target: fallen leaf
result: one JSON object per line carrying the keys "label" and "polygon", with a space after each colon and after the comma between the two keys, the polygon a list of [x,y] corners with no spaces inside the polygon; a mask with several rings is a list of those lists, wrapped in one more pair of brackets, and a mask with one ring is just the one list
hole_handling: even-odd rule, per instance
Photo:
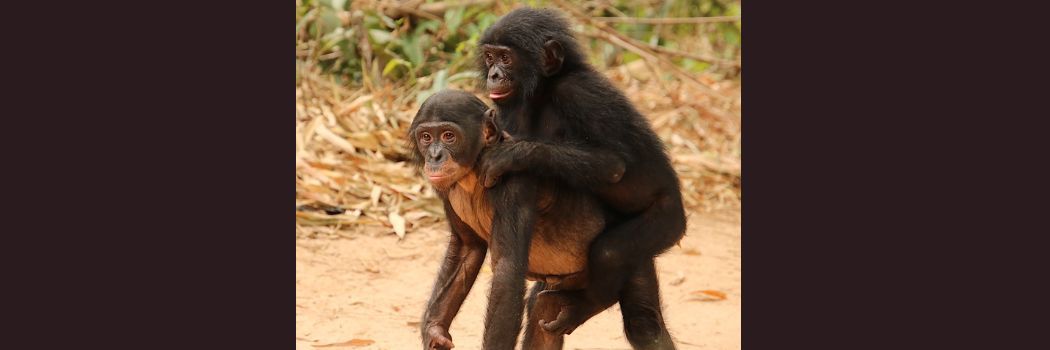
{"label": "fallen leaf", "polygon": [[313,345],[310,346],[317,347],[335,347],[348,346],[357,347],[370,345],[376,342],[374,340],[366,339],[356,339],[357,338],[344,342],[327,344]]}
{"label": "fallen leaf", "polygon": [[670,280],[670,285],[675,286],[679,285],[683,283],[686,277],[683,273],[679,272],[676,278],[671,281]]}
{"label": "fallen leaf", "polygon": [[389,220],[393,227],[395,232],[399,238],[399,239],[403,239],[405,235],[405,219],[401,216],[395,211],[391,211],[389,215]]}
{"label": "fallen leaf", "polygon": [[684,249],[683,252],[686,255],[698,256],[702,254],[701,253],[698,249],[694,247],[689,247],[691,248]]}
{"label": "fallen leaf", "polygon": [[414,326],[418,326],[422,323],[418,321],[408,321],[407,320],[406,325],[416,327]]}
{"label": "fallen leaf", "polygon": [[689,293],[694,296],[698,297],[690,300],[698,301],[718,301],[725,300],[727,297],[725,293],[719,291],[709,290],[699,290]]}
{"label": "fallen leaf", "polygon": [[379,201],[382,190],[379,186],[373,186],[373,187],[371,191],[370,198],[372,205],[373,206],[377,206]]}

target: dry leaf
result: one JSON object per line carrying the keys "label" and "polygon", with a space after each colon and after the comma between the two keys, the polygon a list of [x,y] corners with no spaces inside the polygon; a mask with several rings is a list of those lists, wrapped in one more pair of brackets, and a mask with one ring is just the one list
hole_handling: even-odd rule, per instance
{"label": "dry leaf", "polygon": [[697,301],[718,301],[725,300],[727,297],[725,293],[719,291],[711,290],[699,290],[689,293],[697,298],[690,299]]}
{"label": "dry leaf", "polygon": [[406,224],[405,219],[401,216],[395,211],[391,211],[389,215],[389,220],[395,231],[400,240],[404,238],[406,229],[405,224]]}
{"label": "dry leaf", "polygon": [[669,285],[676,286],[682,284],[684,281],[686,276],[682,273],[678,271],[677,277],[669,283],[671,284]]}
{"label": "dry leaf", "polygon": [[408,212],[404,215],[405,219],[413,222],[427,216],[431,216],[431,214],[425,211],[419,210],[414,210]]}
{"label": "dry leaf", "polygon": [[310,346],[317,347],[339,347],[346,346],[357,347],[370,345],[376,342],[370,339],[359,339],[355,338],[345,342],[328,344],[312,345]]}
{"label": "dry leaf", "polygon": [[377,206],[379,201],[382,190],[379,186],[373,186],[371,191],[370,198],[372,205],[373,206]]}
{"label": "dry leaf", "polygon": [[339,136],[330,131],[323,123],[317,123],[315,132],[323,139],[349,153],[356,153],[356,149],[351,143]]}

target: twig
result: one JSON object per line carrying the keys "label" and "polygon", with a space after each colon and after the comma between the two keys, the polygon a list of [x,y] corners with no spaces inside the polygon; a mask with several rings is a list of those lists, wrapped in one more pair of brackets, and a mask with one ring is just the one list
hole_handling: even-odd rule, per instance
{"label": "twig", "polygon": [[465,6],[482,5],[484,6],[491,5],[495,0],[463,0],[461,1],[451,1],[432,3],[427,3],[420,5],[419,10],[435,15],[442,15],[450,8],[461,7]]}
{"label": "twig", "polygon": [[[433,20],[442,20],[442,18],[430,13],[414,8],[402,6],[396,6],[392,9],[421,17]],[[391,16],[393,18],[397,18],[392,16]]]}
{"label": "twig", "polygon": [[669,49],[661,46],[648,45],[648,48],[658,52],[683,57],[690,58],[695,60],[730,66],[740,67],[740,62],[722,59],[714,57],[703,55]]}
{"label": "twig", "polygon": [[478,5],[490,5],[495,1],[491,0],[471,0],[451,1],[432,3],[425,3],[421,0],[416,0],[398,1],[389,1],[383,4],[386,8],[383,13],[392,18],[398,18],[403,17],[406,13],[434,20],[442,20],[441,16],[450,8]]}
{"label": "twig", "polygon": [[648,18],[626,17],[591,17],[597,20],[605,22],[640,24],[696,24],[711,23],[732,22],[740,20],[740,16],[717,16],[713,17],[688,17],[666,18]]}
{"label": "twig", "polygon": [[657,57],[648,52],[617,37],[605,32],[600,31],[596,33],[585,33],[583,34],[604,40],[624,48],[642,57],[647,67],[653,75],[654,80],[660,85],[662,89],[670,95],[674,96],[660,78],[661,74],[657,66],[658,61]]}
{"label": "twig", "polygon": [[600,36],[615,45],[620,46],[642,56],[645,60],[655,60],[669,66],[679,76],[695,83],[710,96],[720,101],[728,100],[728,98],[719,94],[709,86],[687,72],[683,69],[664,57],[655,55],[647,50],[648,44],[640,43],[634,39],[625,36],[604,23],[598,21],[583,13],[572,5],[568,4],[563,0],[554,0],[557,5],[570,12],[570,14],[600,30],[600,33],[605,33]]}

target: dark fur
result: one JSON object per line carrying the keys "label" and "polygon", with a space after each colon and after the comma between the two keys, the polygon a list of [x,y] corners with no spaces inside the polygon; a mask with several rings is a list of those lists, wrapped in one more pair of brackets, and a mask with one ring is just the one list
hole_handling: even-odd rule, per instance
{"label": "dark fur", "polygon": [[490,249],[503,257],[502,266],[494,271],[494,286],[490,294],[484,341],[484,349],[512,349],[520,327],[523,292],[519,282],[528,253],[527,245],[536,217],[521,205],[534,200],[536,179],[554,179],[574,188],[594,192],[611,212],[610,225],[592,244],[588,260],[589,274],[588,288],[581,292],[542,292],[562,305],[556,321],[543,325],[549,332],[567,333],[616,301],[631,300],[634,306],[624,308],[625,330],[635,348],[674,348],[662,319],[653,258],[678,242],[684,234],[686,223],[678,179],[663,146],[646,119],[613,84],[587,64],[564,19],[554,11],[523,8],[509,13],[487,30],[480,41],[482,57],[488,48],[506,47],[514,51],[514,62],[504,66],[481,64],[489,89],[514,86],[511,96],[495,100],[501,126],[515,141],[495,146],[483,155],[481,178],[486,185],[501,181],[490,193],[497,216],[492,235],[503,239]]}

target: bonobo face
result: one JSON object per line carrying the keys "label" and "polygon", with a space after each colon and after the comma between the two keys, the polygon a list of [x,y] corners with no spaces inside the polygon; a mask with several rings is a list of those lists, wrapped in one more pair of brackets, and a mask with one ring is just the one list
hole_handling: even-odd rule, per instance
{"label": "bonobo face", "polygon": [[[418,150],[424,161],[423,171],[432,185],[441,190],[445,190],[468,174],[477,154],[470,151],[478,146],[470,144],[471,139],[457,124],[446,121],[433,121],[421,123],[417,126],[414,133]],[[476,136],[473,141],[478,141]]]}
{"label": "bonobo face", "polygon": [[470,173],[482,149],[484,136],[482,128],[483,120],[489,107],[472,94],[458,90],[442,90],[427,98],[421,106],[413,120],[407,136],[410,148],[415,150],[413,159],[415,164],[422,166],[424,173],[437,190],[446,191],[454,184]]}
{"label": "bonobo face", "polygon": [[496,102],[513,97],[516,92],[515,80],[513,75],[516,58],[513,50],[506,46],[486,44],[482,46],[482,57],[487,71],[486,78],[486,87],[489,93],[489,97]]}

